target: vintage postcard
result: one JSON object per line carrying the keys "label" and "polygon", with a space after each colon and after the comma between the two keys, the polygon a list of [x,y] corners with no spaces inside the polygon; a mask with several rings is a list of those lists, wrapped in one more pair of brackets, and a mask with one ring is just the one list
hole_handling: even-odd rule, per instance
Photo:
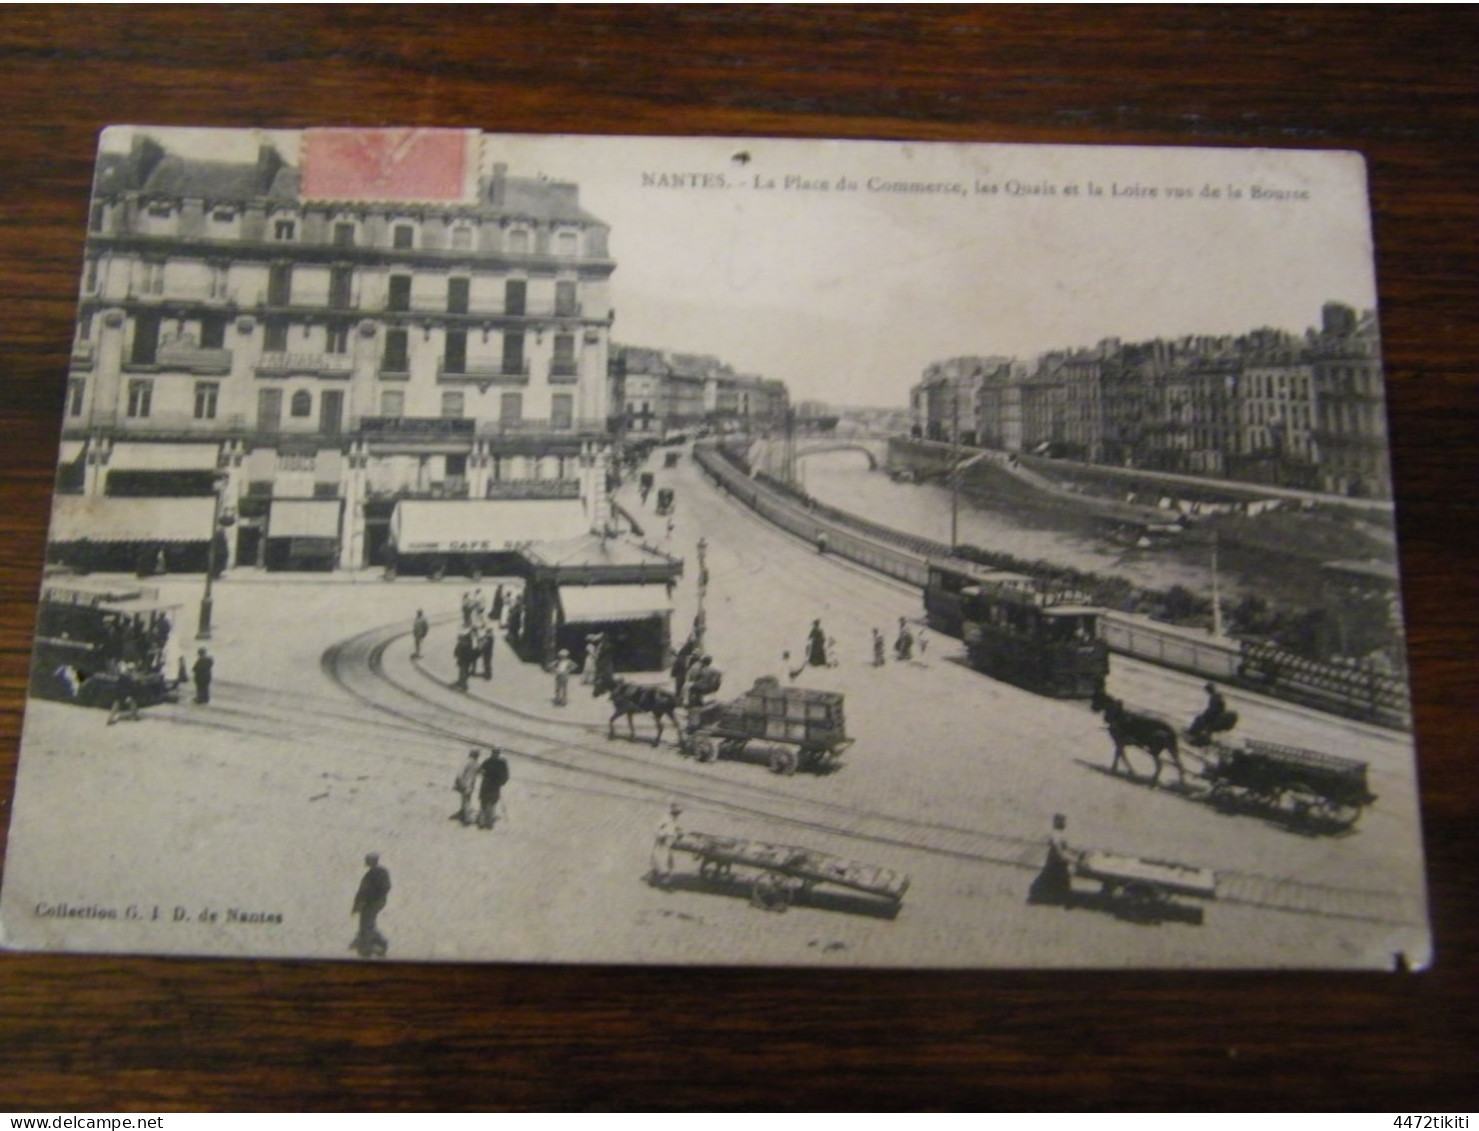
{"label": "vintage postcard", "polygon": [[102,134],[67,384],[56,491],[0,910],[2,945],[35,950],[387,960],[937,967],[1422,968],[1430,951],[1365,166],[1353,153],[497,135],[462,129],[236,130],[116,127]]}

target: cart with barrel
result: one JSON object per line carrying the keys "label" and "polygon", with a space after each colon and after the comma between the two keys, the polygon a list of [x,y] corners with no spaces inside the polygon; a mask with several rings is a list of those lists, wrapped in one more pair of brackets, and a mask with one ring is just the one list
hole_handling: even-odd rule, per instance
{"label": "cart with barrel", "polygon": [[819,774],[834,771],[853,740],[846,735],[843,694],[835,692],[782,685],[774,679],[761,679],[745,694],[732,701],[696,708],[680,736],[680,751],[708,764],[721,758],[761,760],[776,774],[791,776],[799,769]]}

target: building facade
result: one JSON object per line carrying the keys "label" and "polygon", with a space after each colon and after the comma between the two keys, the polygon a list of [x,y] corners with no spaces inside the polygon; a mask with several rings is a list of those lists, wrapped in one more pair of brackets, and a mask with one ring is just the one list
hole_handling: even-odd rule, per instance
{"label": "building facade", "polygon": [[477,175],[475,194],[451,204],[310,198],[301,191],[300,170],[267,142],[252,161],[234,163],[172,152],[148,136],[136,136],[129,151],[102,154],[96,180],[65,414],[61,490],[91,495],[177,493],[182,472],[215,472],[226,510],[239,518],[228,548],[230,562],[261,563],[280,501],[319,501],[319,518],[292,520],[334,540],[337,566],[375,564],[395,500],[402,498],[486,498],[548,482],[575,483],[595,511],[612,405],[608,378],[611,261],[607,225],[581,208],[577,185],[514,175],[496,161]]}

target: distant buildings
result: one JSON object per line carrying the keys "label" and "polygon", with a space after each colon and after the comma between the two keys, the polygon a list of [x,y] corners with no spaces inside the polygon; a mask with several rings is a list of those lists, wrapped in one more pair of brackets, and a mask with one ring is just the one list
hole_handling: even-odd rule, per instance
{"label": "distant buildings", "polygon": [[619,344],[613,348],[613,397],[618,410],[617,431],[625,440],[660,439],[670,434],[706,428],[717,430],[763,430],[783,426],[790,407],[787,389],[783,382],[735,372],[730,366],[715,357]]}
{"label": "distant buildings", "polygon": [[1321,325],[1302,336],[1267,328],[1236,337],[1193,336],[1128,344],[1110,338],[1089,349],[1049,352],[1028,363],[1000,357],[961,357],[930,364],[910,395],[911,431],[923,438],[1158,470],[1201,474],[1365,497],[1390,498],[1379,334],[1374,317],[1332,302],[1323,308]]}

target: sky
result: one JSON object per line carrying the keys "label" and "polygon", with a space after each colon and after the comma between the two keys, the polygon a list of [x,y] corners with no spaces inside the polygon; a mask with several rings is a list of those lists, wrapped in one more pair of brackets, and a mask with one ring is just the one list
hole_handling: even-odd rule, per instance
{"label": "sky", "polygon": [[[902,407],[929,362],[962,355],[1006,355],[1027,359],[1049,349],[1193,334],[1237,334],[1266,325],[1298,332],[1318,322],[1322,303],[1333,299],[1363,310],[1376,306],[1365,166],[1359,155],[1330,151],[1136,148],[702,138],[618,138],[488,134],[482,139],[482,163],[505,162],[511,176],[543,175],[579,184],[582,207],[612,226],[614,341],[715,355],[739,371],[786,381],[793,400]],[[235,159],[253,156],[260,136],[250,131],[152,131],[171,147]],[[290,161],[298,156],[295,136],[272,134]],[[128,133],[119,130],[104,144],[126,147]]]}

